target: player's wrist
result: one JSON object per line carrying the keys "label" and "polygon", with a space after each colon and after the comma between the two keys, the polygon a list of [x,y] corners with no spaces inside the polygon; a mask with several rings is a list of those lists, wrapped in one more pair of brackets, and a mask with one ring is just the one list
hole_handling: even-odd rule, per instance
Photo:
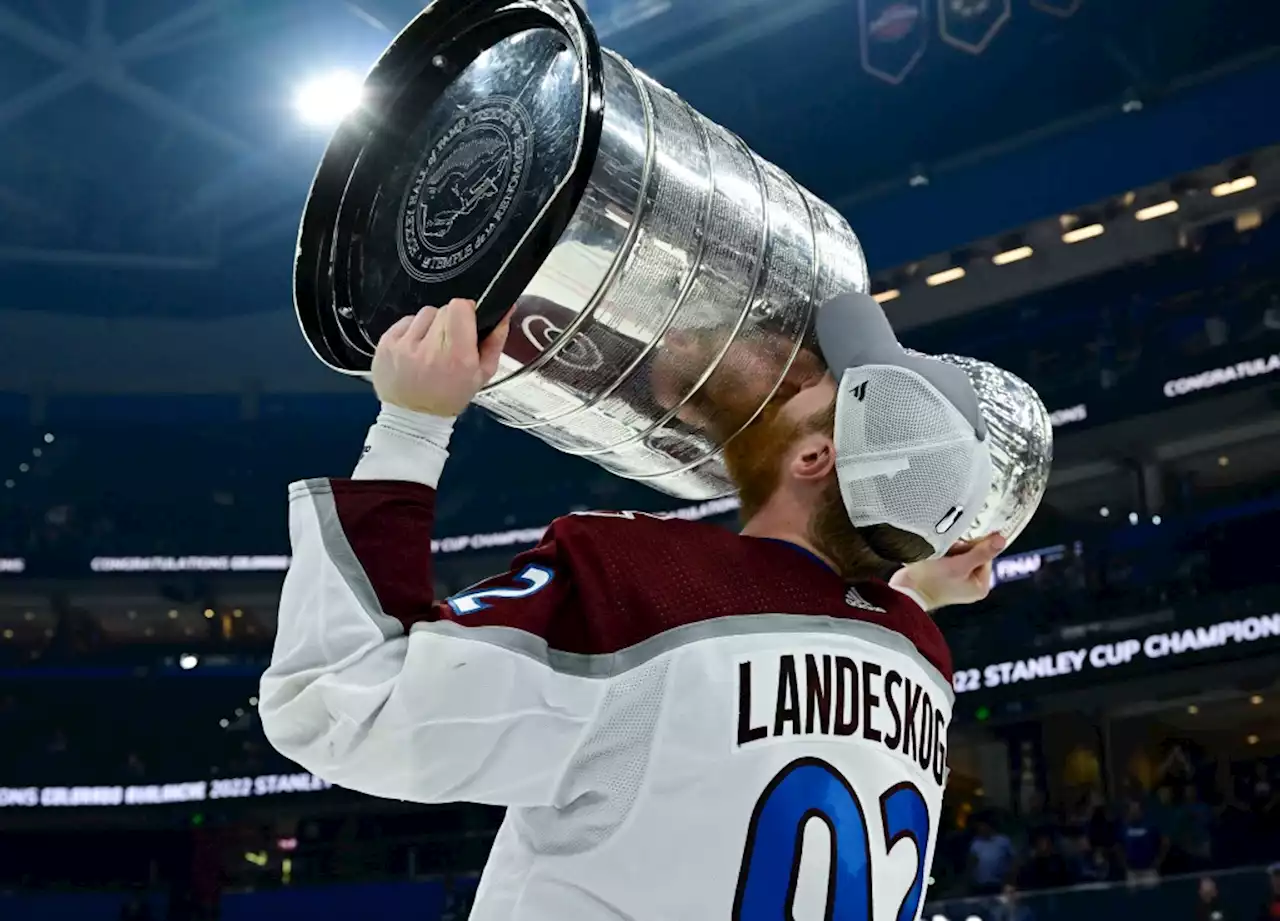
{"label": "player's wrist", "polygon": [[362,455],[352,476],[356,480],[390,480],[419,483],[433,488],[437,486],[448,456],[448,446],[455,419],[412,411],[384,402],[375,423],[369,430]]}
{"label": "player's wrist", "polygon": [[889,581],[890,586],[894,588],[914,601],[926,612],[930,612],[941,606],[924,589],[914,577],[910,563],[898,569],[891,577]]}
{"label": "player's wrist", "polygon": [[456,416],[444,416],[409,409],[383,401],[375,426],[403,437],[423,441],[442,449],[447,449],[456,420]]}

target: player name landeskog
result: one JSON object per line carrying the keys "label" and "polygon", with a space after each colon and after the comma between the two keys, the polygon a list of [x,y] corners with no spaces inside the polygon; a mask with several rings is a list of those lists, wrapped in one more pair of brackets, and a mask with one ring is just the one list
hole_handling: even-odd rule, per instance
{"label": "player name landeskog", "polygon": [[[738,700],[737,745],[742,746],[768,738],[807,735],[850,737],[858,735],[912,761],[931,774],[940,787],[945,780],[947,715],[936,707],[928,689],[894,669],[885,670],[879,664],[842,655],[782,654],[775,671],[757,660],[738,663]],[[752,712],[752,699],[774,699],[771,719]]]}

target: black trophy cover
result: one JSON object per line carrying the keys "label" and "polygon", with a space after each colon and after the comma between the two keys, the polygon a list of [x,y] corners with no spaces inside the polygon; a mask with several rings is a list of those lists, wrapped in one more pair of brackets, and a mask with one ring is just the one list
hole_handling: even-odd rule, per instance
{"label": "black trophy cover", "polygon": [[389,48],[366,82],[367,103],[336,133],[318,173],[304,215],[295,275],[295,300],[304,335],[322,360],[341,371],[367,371],[376,340],[399,318],[458,296],[477,300],[481,333],[491,330],[529,282],[564,229],[585,188],[594,157],[602,110],[598,46],[584,17],[569,0],[547,0],[545,11],[515,2],[441,0],[422,13]]}

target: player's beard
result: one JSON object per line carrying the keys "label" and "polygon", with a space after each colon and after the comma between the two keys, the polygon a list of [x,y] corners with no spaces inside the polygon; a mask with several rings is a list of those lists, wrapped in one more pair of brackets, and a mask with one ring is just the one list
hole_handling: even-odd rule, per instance
{"label": "player's beard", "polygon": [[[762,509],[781,482],[783,464],[795,441],[803,435],[813,433],[831,434],[834,426],[835,403],[803,420],[787,419],[782,411],[786,399],[780,396],[770,401],[756,419],[727,443],[724,452],[726,466],[739,492],[744,522]],[[891,565],[872,551],[848,517],[836,478],[833,473],[824,486],[808,528],[807,538],[817,552],[829,560],[844,579],[854,581],[884,577]]]}
{"label": "player's beard", "polygon": [[764,416],[756,412],[773,390],[773,402],[785,401],[795,395],[806,383],[826,373],[816,349],[804,348],[793,355],[794,343],[782,334],[756,331],[749,339],[735,340],[733,330],[711,329],[670,331],[651,371],[651,384],[656,404],[669,409],[678,407],[678,418],[685,424],[706,434],[712,440],[721,444]]}
{"label": "player's beard", "polygon": [[723,451],[727,469],[737,489],[741,505],[741,516],[744,521],[750,520],[763,508],[780,482],[783,463],[789,448],[804,429],[800,422],[783,417],[784,398],[776,397],[769,401],[757,417],[727,442]]}

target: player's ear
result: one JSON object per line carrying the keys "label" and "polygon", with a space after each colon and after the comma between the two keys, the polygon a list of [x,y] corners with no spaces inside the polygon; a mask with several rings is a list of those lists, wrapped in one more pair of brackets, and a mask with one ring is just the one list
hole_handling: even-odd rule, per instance
{"label": "player's ear", "polygon": [[826,479],[834,469],[835,461],[834,443],[829,435],[814,431],[799,438],[791,454],[789,470],[792,477],[802,482],[816,482]]}

